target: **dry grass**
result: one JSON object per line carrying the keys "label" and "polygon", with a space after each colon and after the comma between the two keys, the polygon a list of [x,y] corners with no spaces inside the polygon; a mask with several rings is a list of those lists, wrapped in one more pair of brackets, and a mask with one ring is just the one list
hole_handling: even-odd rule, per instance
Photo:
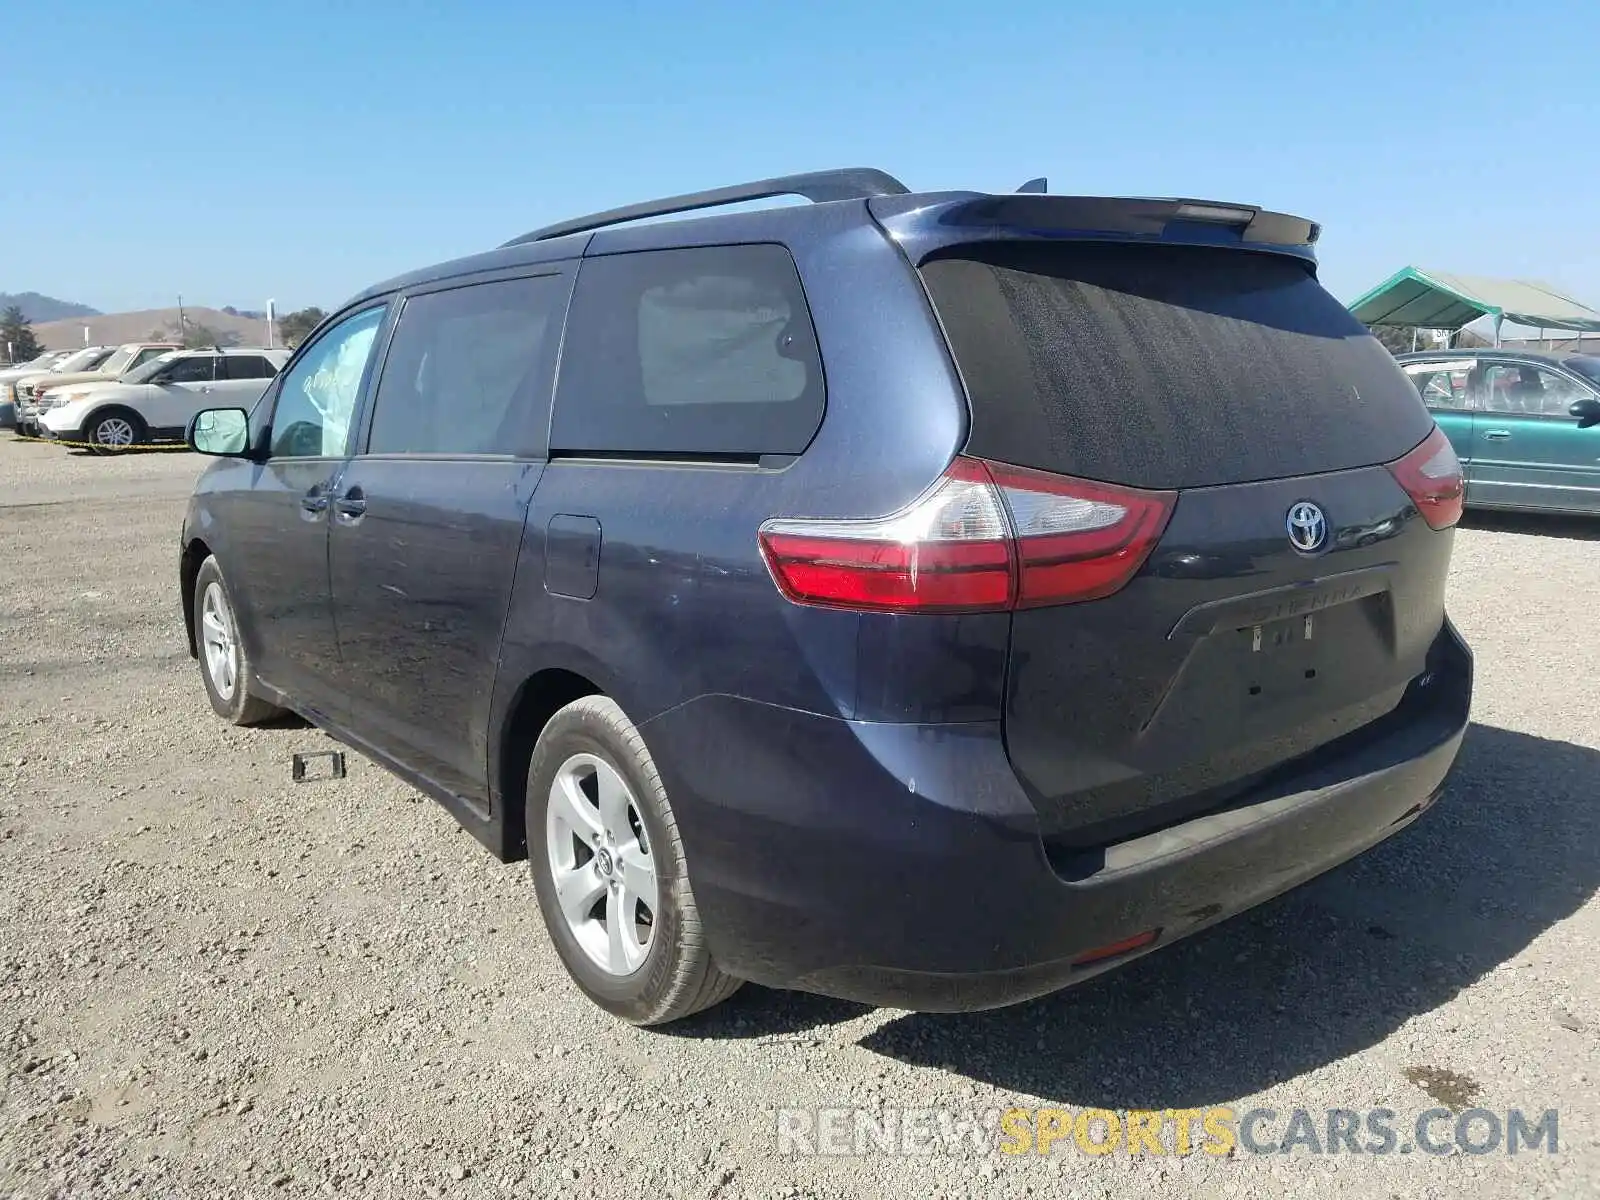
{"label": "dry grass", "polygon": [[[83,327],[89,327],[89,339],[92,344],[109,345],[149,339],[154,332],[176,329],[180,310],[174,307],[69,319],[35,324],[33,328],[36,336],[46,348],[65,349],[83,345]],[[212,308],[184,306],[184,314],[190,325],[203,325],[219,332],[237,333],[241,345],[254,346],[265,344],[266,330],[265,318],[236,317]]]}

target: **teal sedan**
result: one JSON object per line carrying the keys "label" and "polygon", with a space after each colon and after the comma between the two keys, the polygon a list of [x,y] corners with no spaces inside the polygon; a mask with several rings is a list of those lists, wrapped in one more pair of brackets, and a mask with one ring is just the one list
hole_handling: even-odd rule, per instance
{"label": "teal sedan", "polygon": [[1600,356],[1482,349],[1406,354],[1397,358],[1453,446],[1465,470],[1468,507],[1600,514]]}

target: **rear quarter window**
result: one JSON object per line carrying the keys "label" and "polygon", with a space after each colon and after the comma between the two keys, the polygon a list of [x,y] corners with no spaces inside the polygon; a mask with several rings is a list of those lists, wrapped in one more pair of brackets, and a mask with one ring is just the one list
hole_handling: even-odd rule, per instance
{"label": "rear quarter window", "polygon": [[276,373],[277,369],[266,357],[247,355],[228,355],[223,357],[223,366],[226,373],[225,377],[230,380],[271,379]]}
{"label": "rear quarter window", "polygon": [[1431,420],[1414,388],[1382,345],[1322,288],[1303,263],[1285,256],[1201,247],[1086,243],[995,243],[959,249],[920,268],[969,393],[973,418],[968,451],[985,457],[1092,479],[1153,488],[1189,488],[1325,472],[1393,460],[1426,437]]}
{"label": "rear quarter window", "polygon": [[698,456],[751,456],[800,453],[815,434],[825,408],[822,367],[800,279],[787,249],[775,244],[636,252],[585,260],[580,270],[570,312],[551,429],[551,450]]}

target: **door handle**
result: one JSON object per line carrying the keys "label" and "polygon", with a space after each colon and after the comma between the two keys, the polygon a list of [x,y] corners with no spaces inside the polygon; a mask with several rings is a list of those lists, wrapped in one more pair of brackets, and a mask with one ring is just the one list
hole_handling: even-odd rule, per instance
{"label": "door handle", "polygon": [[353,523],[361,518],[365,513],[367,504],[362,487],[358,485],[349,488],[335,503],[336,514],[342,519]]}
{"label": "door handle", "polygon": [[314,516],[324,513],[328,509],[329,501],[321,485],[315,485],[301,497],[300,504],[304,513]]}
{"label": "door handle", "polygon": [[1511,438],[1510,430],[1496,429],[1484,431],[1483,436],[1485,440],[1494,441],[1505,441]]}

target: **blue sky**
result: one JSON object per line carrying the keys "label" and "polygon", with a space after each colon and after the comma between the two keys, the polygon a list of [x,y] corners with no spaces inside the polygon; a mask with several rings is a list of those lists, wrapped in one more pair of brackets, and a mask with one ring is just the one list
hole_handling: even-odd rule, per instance
{"label": "blue sky", "polygon": [[0,189],[0,291],[36,290],[110,311],[185,303],[331,307],[368,283],[416,266],[485,248],[551,219],[658,195],[824,166],[879,165],[916,187],[1006,190],[1043,173],[1058,192],[1199,196],[1283,208],[1324,222],[1323,279],[1345,301],[1407,262],[1479,274],[1542,277],[1600,305],[1600,15],[1589,2],[1553,0],[1514,18],[1504,5],[1268,1],[1115,5],[1042,0],[1002,3],[832,3],[549,4],[489,0],[189,5],[80,0],[8,6],[1,87],[10,113]]}

